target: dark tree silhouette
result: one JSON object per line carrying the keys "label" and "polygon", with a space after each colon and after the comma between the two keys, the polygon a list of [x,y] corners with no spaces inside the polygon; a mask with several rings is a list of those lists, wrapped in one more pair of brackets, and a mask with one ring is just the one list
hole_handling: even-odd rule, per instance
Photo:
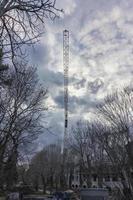
{"label": "dark tree silhouette", "polygon": [[35,43],[39,38],[44,31],[44,24],[46,19],[49,18],[53,20],[57,17],[58,17],[60,10],[56,8],[55,3],[56,5],[56,0],[7,0],[4,0],[0,1],[0,45],[3,50],[5,56],[10,54],[13,60],[16,55],[22,56],[24,52],[22,49],[22,45],[26,44],[30,45]]}
{"label": "dark tree silhouette", "polygon": [[[43,132],[43,125],[41,120],[44,116],[45,112],[47,109],[45,104],[45,100],[47,92],[47,90],[42,87],[38,82],[37,74],[36,73],[36,69],[20,64],[17,65],[18,71],[17,73],[13,71],[9,71],[10,76],[12,81],[11,84],[5,87],[1,87],[0,100],[0,164],[1,162],[0,169],[0,179],[1,184],[6,183],[8,186],[13,184],[14,179],[12,177],[12,183],[7,181],[3,175],[9,176],[13,170],[16,165],[18,157],[20,152],[19,150],[23,148],[29,144],[31,145],[34,140],[37,139],[38,135]],[[9,170],[6,169],[8,165],[12,166]]]}

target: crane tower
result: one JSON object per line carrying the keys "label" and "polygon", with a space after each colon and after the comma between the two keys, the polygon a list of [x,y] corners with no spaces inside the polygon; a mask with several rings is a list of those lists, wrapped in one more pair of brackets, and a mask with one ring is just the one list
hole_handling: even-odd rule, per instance
{"label": "crane tower", "polygon": [[64,30],[63,33],[63,59],[64,75],[64,143],[63,147],[64,145],[63,150],[65,147],[65,145],[68,134],[68,80],[69,64],[69,32],[68,30]]}
{"label": "crane tower", "polygon": [[62,157],[61,173],[60,180],[60,186],[63,188],[65,188],[66,184],[66,180],[65,171],[64,172],[65,168],[65,164],[67,153],[66,146],[66,142],[68,134],[68,78],[69,62],[69,32],[68,30],[64,30],[63,33],[63,60],[64,76],[64,134],[62,146],[61,152],[63,156]]}

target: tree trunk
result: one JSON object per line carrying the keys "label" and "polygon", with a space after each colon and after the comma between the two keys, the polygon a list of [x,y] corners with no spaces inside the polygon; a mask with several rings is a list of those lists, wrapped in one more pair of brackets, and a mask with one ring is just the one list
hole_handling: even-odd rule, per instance
{"label": "tree trunk", "polygon": [[43,174],[41,174],[41,176],[43,187],[43,194],[47,193],[46,192],[46,182],[45,178]]}
{"label": "tree trunk", "polygon": [[73,169],[70,169],[69,180],[69,187],[71,190],[72,182]]}
{"label": "tree trunk", "polygon": [[7,187],[7,189],[11,189],[16,182],[18,177],[17,170],[17,166],[16,168],[17,162],[17,156],[18,158],[17,148],[15,148],[15,151],[14,149],[9,157],[5,167],[5,179]]}

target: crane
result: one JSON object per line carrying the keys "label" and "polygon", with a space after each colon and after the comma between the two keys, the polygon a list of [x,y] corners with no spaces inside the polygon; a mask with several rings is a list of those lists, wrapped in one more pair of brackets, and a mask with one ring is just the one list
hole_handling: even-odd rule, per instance
{"label": "crane", "polygon": [[62,148],[62,159],[61,170],[60,183],[62,188],[65,188],[66,184],[67,186],[65,173],[64,169],[65,171],[65,166],[67,154],[66,145],[68,134],[68,79],[69,63],[69,32],[68,30],[64,30],[63,33],[63,61],[64,77],[64,134]]}
{"label": "crane", "polygon": [[63,59],[64,75],[64,142],[63,149],[65,149],[66,142],[68,135],[68,80],[69,64],[69,32],[68,30],[64,30],[63,33]]}

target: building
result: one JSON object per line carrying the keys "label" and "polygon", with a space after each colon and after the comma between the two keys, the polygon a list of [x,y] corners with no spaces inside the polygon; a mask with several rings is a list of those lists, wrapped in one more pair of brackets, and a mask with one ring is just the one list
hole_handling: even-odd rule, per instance
{"label": "building", "polygon": [[91,183],[91,187],[96,188],[100,187],[112,189],[116,187],[122,188],[121,178],[118,174],[114,172],[113,168],[110,166],[107,167],[103,169],[103,173],[101,174],[99,173],[98,175],[96,168],[91,169],[91,175],[88,171],[88,173],[83,173],[81,174],[78,166],[74,169],[74,173],[72,177],[72,181],[71,186],[73,189],[86,188],[88,187],[87,181],[88,175]]}

